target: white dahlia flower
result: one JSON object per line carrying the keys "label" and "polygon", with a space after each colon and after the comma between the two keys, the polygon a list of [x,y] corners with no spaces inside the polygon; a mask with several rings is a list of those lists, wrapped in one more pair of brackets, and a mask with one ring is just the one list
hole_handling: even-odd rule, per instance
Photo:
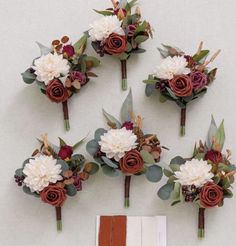
{"label": "white dahlia flower", "polygon": [[112,159],[110,158],[114,158],[117,162],[118,161],[125,155],[125,152],[129,151],[135,148],[136,148],[137,143],[136,142],[137,138],[135,134],[130,130],[125,129],[127,128],[124,128],[120,129],[112,129],[110,130],[102,136],[101,137],[101,142],[100,140],[99,144],[101,147],[101,151],[105,153],[107,158]]}
{"label": "white dahlia flower", "polygon": [[43,82],[47,85],[51,80],[55,78],[59,78],[62,75],[67,75],[69,71],[70,67],[67,60],[63,58],[63,55],[58,55],[57,53],[51,54],[53,53],[50,53],[46,55],[43,55],[39,58],[34,61],[34,65],[32,67],[35,71],[36,76],[37,74],[37,80]]}
{"label": "white dahlia flower", "polygon": [[173,78],[176,75],[181,75],[190,73],[190,69],[186,67],[189,64],[183,56],[176,56],[172,57],[168,56],[167,58],[163,59],[160,65],[155,68],[154,74],[157,78],[169,80]]}
{"label": "white dahlia flower", "polygon": [[186,161],[186,163],[185,164],[180,166],[180,171],[176,171],[174,174],[177,179],[175,182],[177,182],[181,184],[182,185],[195,185],[196,187],[200,187],[204,185],[204,184],[208,182],[212,182],[213,174],[211,171],[212,166],[205,161],[203,160],[193,159],[190,161]]}
{"label": "white dahlia flower", "polygon": [[55,159],[51,156],[42,155],[34,159],[30,159],[28,163],[24,166],[23,172],[26,176],[24,180],[25,185],[30,188],[31,192],[39,192],[41,191],[51,183],[55,183],[58,181],[63,179],[61,175],[60,174],[62,170],[61,169],[61,165],[57,164],[57,160]]}
{"label": "white dahlia flower", "polygon": [[91,29],[90,28],[89,35],[91,36],[91,40],[94,41],[103,41],[111,35],[109,34],[116,33],[120,35],[125,35],[124,31],[121,27],[121,23],[118,19],[117,16],[105,16],[98,20],[97,20],[90,25]]}

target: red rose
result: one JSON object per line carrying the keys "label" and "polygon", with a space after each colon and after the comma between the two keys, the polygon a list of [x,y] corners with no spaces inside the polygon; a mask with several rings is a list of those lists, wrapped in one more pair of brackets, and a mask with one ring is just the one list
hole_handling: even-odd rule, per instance
{"label": "red rose", "polygon": [[136,25],[130,24],[132,25],[128,25],[127,29],[127,33],[128,37],[133,37],[137,28]]}
{"label": "red rose", "polygon": [[124,157],[120,159],[119,164],[120,164],[120,168],[123,173],[135,174],[140,172],[143,168],[144,166],[144,162],[140,154],[137,150],[134,149],[126,153]]}
{"label": "red rose", "polygon": [[184,75],[175,76],[175,77],[169,81],[169,85],[171,89],[174,93],[177,96],[182,97],[186,97],[192,95],[193,87],[193,86],[192,82],[189,76],[185,75]]}
{"label": "red rose", "polygon": [[88,81],[86,75],[83,73],[79,71],[73,71],[71,72],[70,73],[70,77],[72,81],[72,82],[76,80],[78,80],[81,86],[85,85]]}
{"label": "red rose", "polygon": [[54,102],[58,103],[65,102],[69,97],[68,91],[67,90],[59,79],[54,79],[50,81],[46,88],[46,94],[51,101]]}
{"label": "red rose", "polygon": [[58,155],[62,160],[64,160],[71,157],[73,153],[73,148],[70,146],[66,145],[61,147],[59,152]]}
{"label": "red rose", "polygon": [[216,184],[212,182],[208,182],[203,186],[199,195],[200,199],[200,203],[202,207],[207,208],[214,207],[218,205],[222,202],[223,198],[223,191],[221,187]]}
{"label": "red rose", "polygon": [[222,158],[223,160],[221,152],[215,150],[211,150],[207,152],[204,158],[206,160],[212,161],[214,164],[218,164],[218,163],[222,162]]}
{"label": "red rose", "polygon": [[74,47],[71,45],[65,45],[63,48],[62,52],[64,55],[65,53],[67,57],[72,57],[75,53]]}
{"label": "red rose", "polygon": [[66,191],[64,188],[54,185],[49,185],[49,186],[43,189],[40,194],[42,201],[56,207],[61,207],[64,203],[67,197],[66,196]]}
{"label": "red rose", "polygon": [[104,49],[107,53],[111,55],[116,54],[120,54],[126,51],[126,47],[127,41],[125,36],[124,35],[120,35],[115,33],[112,33],[105,41]]}
{"label": "red rose", "polygon": [[193,87],[195,90],[199,90],[203,88],[203,87],[207,85],[207,76],[203,73],[199,71],[194,71],[196,72],[192,72],[190,75],[190,78],[192,82],[193,86]]}

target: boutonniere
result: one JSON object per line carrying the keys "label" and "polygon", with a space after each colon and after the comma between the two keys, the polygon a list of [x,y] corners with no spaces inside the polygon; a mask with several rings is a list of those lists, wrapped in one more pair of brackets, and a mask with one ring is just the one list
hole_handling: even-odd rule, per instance
{"label": "boutonniere", "polygon": [[166,200],[170,198],[173,200],[172,206],[178,203],[182,202],[195,204],[199,208],[198,225],[198,237],[203,238],[204,236],[205,222],[205,210],[211,208],[223,206],[225,198],[231,198],[233,194],[231,189],[234,182],[234,176],[236,172],[236,166],[231,164],[231,159],[230,161],[231,154],[230,150],[226,150],[225,155],[222,151],[225,139],[224,125],[223,121],[218,128],[213,117],[212,120],[208,135],[207,141],[204,143],[200,140],[199,146],[195,145],[194,151],[192,157],[187,159],[178,156],[171,160],[170,164],[164,171],[164,173],[168,178],[167,184],[160,188],[158,195],[161,199]]}
{"label": "boutonniere", "polygon": [[160,101],[164,102],[168,100],[175,102],[181,109],[180,132],[181,136],[185,136],[186,110],[188,103],[198,98],[202,94],[206,93],[208,87],[215,78],[217,70],[217,68],[211,69],[209,68],[209,64],[213,62],[220,52],[219,50],[209,59],[207,58],[209,54],[209,50],[202,50],[203,43],[201,42],[197,52],[193,55],[188,55],[186,54],[178,48],[164,45],[164,49],[159,49],[161,55],[164,58],[159,66],[157,66],[153,74],[149,75],[148,79],[143,81],[146,85],[146,95],[149,96],[156,90],[158,90],[160,94]]}
{"label": "boutonniere", "polygon": [[159,163],[162,151],[162,147],[159,140],[155,134],[147,134],[143,132],[142,127],[143,122],[141,116],[135,116],[133,109],[133,104],[131,90],[122,106],[120,116],[120,120],[116,119],[115,117],[103,110],[103,113],[107,121],[109,129],[100,128],[95,131],[94,139],[87,143],[86,148],[88,152],[101,167],[104,173],[104,174],[115,177],[121,174],[125,176],[125,207],[129,207],[130,187],[131,177],[145,175],[148,180],[152,182],[158,182],[162,176],[162,168],[157,164]]}
{"label": "boutonniere", "polygon": [[152,32],[149,22],[141,20],[141,12],[138,6],[135,11],[132,11],[136,4],[137,0],[128,1],[126,0],[122,0],[118,1],[112,0],[113,6],[103,11],[94,10],[100,14],[104,16],[90,25],[91,29],[90,28],[89,33],[92,43],[92,45],[96,52],[102,56],[105,54],[111,55],[116,57],[120,60],[121,64],[122,80],[122,89],[127,91],[127,61],[130,56],[135,53],[142,53],[146,51],[139,46],[152,36]]}
{"label": "boutonniere", "polygon": [[56,146],[48,141],[47,135],[44,135],[41,141],[39,140],[41,145],[40,149],[36,149],[30,158],[26,159],[23,163],[22,167],[16,170],[14,178],[19,187],[22,187],[24,192],[35,197],[40,198],[42,202],[46,203],[55,207],[56,212],[57,228],[58,230],[62,230],[62,218],[61,209],[68,197],[76,196],[77,192],[82,191],[82,183],[88,179],[90,175],[95,174],[98,170],[99,166],[95,163],[86,161],[83,155],[74,153],[75,149],[84,141],[82,140],[72,146],[68,145],[65,141],[60,138],[60,146]]}
{"label": "boutonniere", "polygon": [[62,37],[62,39],[53,41],[50,48],[48,48],[38,43],[41,53],[40,57],[33,60],[32,66],[23,73],[22,72],[22,77],[25,83],[29,84],[36,83],[42,93],[46,95],[51,102],[62,104],[63,108],[65,127],[66,130],[70,130],[68,106],[68,101],[74,94],[79,92],[81,88],[89,82],[91,77],[98,77],[95,73],[91,72],[92,68],[97,66],[101,63],[97,58],[84,54],[87,42],[87,37],[85,34],[81,39],[74,44],[72,44],[67,36]]}

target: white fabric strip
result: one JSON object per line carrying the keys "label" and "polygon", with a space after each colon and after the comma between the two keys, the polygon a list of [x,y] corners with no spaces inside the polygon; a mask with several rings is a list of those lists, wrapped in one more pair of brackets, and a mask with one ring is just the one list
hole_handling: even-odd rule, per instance
{"label": "white fabric strip", "polygon": [[99,244],[99,235],[100,221],[100,216],[97,216],[96,223],[96,246],[100,245]]}
{"label": "white fabric strip", "polygon": [[141,228],[142,222],[141,224],[142,220],[141,217],[134,217],[128,216],[127,219],[127,235],[126,246],[142,246],[141,241],[142,232]]}
{"label": "white fabric strip", "polygon": [[157,231],[158,239],[157,243],[158,242],[157,246],[167,246],[167,227],[166,216],[158,216],[156,217],[157,221]]}
{"label": "white fabric strip", "polygon": [[158,245],[157,244],[158,240],[157,229],[157,218],[155,217],[142,217],[142,246],[160,246]]}

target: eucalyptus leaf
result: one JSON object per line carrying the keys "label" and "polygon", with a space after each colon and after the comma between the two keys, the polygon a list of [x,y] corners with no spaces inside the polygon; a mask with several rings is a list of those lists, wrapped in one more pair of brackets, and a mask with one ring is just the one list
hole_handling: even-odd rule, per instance
{"label": "eucalyptus leaf", "polygon": [[174,184],[166,184],[160,188],[157,194],[158,194],[159,197],[163,200],[168,200],[170,198],[171,192],[172,192],[174,188]]}
{"label": "eucalyptus leaf", "polygon": [[152,166],[147,167],[147,170],[145,174],[147,179],[151,182],[159,182],[161,179],[163,175],[163,173],[162,168],[156,165],[152,165]]}
{"label": "eucalyptus leaf", "polygon": [[57,164],[61,165],[62,173],[68,170],[69,170],[69,166],[68,165],[64,160],[58,159],[57,162]]}
{"label": "eucalyptus leaf", "polygon": [[112,168],[113,168],[117,169],[118,167],[118,165],[116,163],[104,156],[101,157],[105,164]]}
{"label": "eucalyptus leaf", "polygon": [[166,87],[166,89],[171,97],[176,100],[180,99],[173,93],[173,92],[170,88]]}
{"label": "eucalyptus leaf", "polygon": [[163,172],[166,177],[169,177],[173,175],[173,172],[170,171],[166,169],[164,169]]}
{"label": "eucalyptus leaf", "polygon": [[112,115],[108,113],[103,109],[103,114],[108,122],[109,123],[115,124],[116,128],[119,129],[122,127],[121,123],[113,116]]}
{"label": "eucalyptus leaf", "polygon": [[35,196],[36,197],[40,197],[38,196],[40,195],[35,192],[31,192],[30,188],[24,185],[22,189],[23,189],[23,190],[26,194]]}
{"label": "eucalyptus leaf", "polygon": [[98,142],[94,139],[90,141],[89,141],[86,146],[86,149],[88,153],[92,156],[94,156],[96,153],[99,147],[99,146]]}
{"label": "eucalyptus leaf", "polygon": [[85,59],[86,62],[92,62],[94,68],[95,67],[96,67],[100,65],[100,59],[99,61],[96,57],[90,56],[86,56]]}
{"label": "eucalyptus leaf", "polygon": [[39,88],[46,91],[46,86],[44,82],[39,81],[37,79],[35,80],[36,84],[40,87]]}
{"label": "eucalyptus leaf", "polygon": [[170,167],[173,172],[180,171],[180,165],[178,164],[170,164]]}
{"label": "eucalyptus leaf", "polygon": [[132,93],[131,88],[129,92],[129,93],[124,102],[122,106],[120,114],[121,116],[121,120],[122,122],[131,121],[131,114],[133,111],[133,104]]}
{"label": "eucalyptus leaf", "polygon": [[146,50],[141,48],[137,48],[137,49],[132,50],[132,53],[136,53],[139,54],[147,52],[146,51]]}
{"label": "eucalyptus leaf", "polygon": [[[91,175],[93,175],[98,172],[99,168],[99,165],[98,164],[93,162],[92,162],[87,163],[91,166],[91,171],[88,173]],[[86,163],[85,166],[86,168]]]}
{"label": "eucalyptus leaf", "polygon": [[115,177],[119,176],[119,171],[116,169],[110,167],[106,165],[105,165],[101,167],[103,168],[102,169],[105,175],[106,173],[106,175],[111,177]]}
{"label": "eucalyptus leaf", "polygon": [[145,89],[145,93],[147,97],[151,96],[153,92],[154,92],[156,88],[155,89],[155,84],[147,84]]}
{"label": "eucalyptus leaf", "polygon": [[28,69],[23,73],[21,73],[22,78],[24,82],[28,84],[33,84],[31,83],[35,82],[36,78],[36,75],[34,73],[30,72],[30,69]]}
{"label": "eucalyptus leaf", "polygon": [[155,160],[153,156],[147,151],[145,150],[141,150],[140,153],[144,162],[148,164],[155,164]]}
{"label": "eucalyptus leaf", "polygon": [[75,196],[77,194],[77,190],[75,186],[76,185],[71,184],[70,185],[66,185],[65,188],[67,192],[67,195],[73,197],[71,196]]}
{"label": "eucalyptus leaf", "polygon": [[185,164],[186,160],[180,156],[178,156],[174,157],[171,161],[170,164],[176,164],[180,165]]}
{"label": "eucalyptus leaf", "polygon": [[19,176],[20,177],[24,176],[23,169],[24,168],[20,168],[15,171],[15,175]]}
{"label": "eucalyptus leaf", "polygon": [[139,44],[146,41],[149,37],[150,36],[144,35],[139,35],[135,38],[135,42],[138,44]]}
{"label": "eucalyptus leaf", "polygon": [[107,130],[103,129],[104,128],[100,128],[96,130],[94,136],[95,139],[98,143],[101,139],[101,135],[102,137],[106,132],[107,134]]}

